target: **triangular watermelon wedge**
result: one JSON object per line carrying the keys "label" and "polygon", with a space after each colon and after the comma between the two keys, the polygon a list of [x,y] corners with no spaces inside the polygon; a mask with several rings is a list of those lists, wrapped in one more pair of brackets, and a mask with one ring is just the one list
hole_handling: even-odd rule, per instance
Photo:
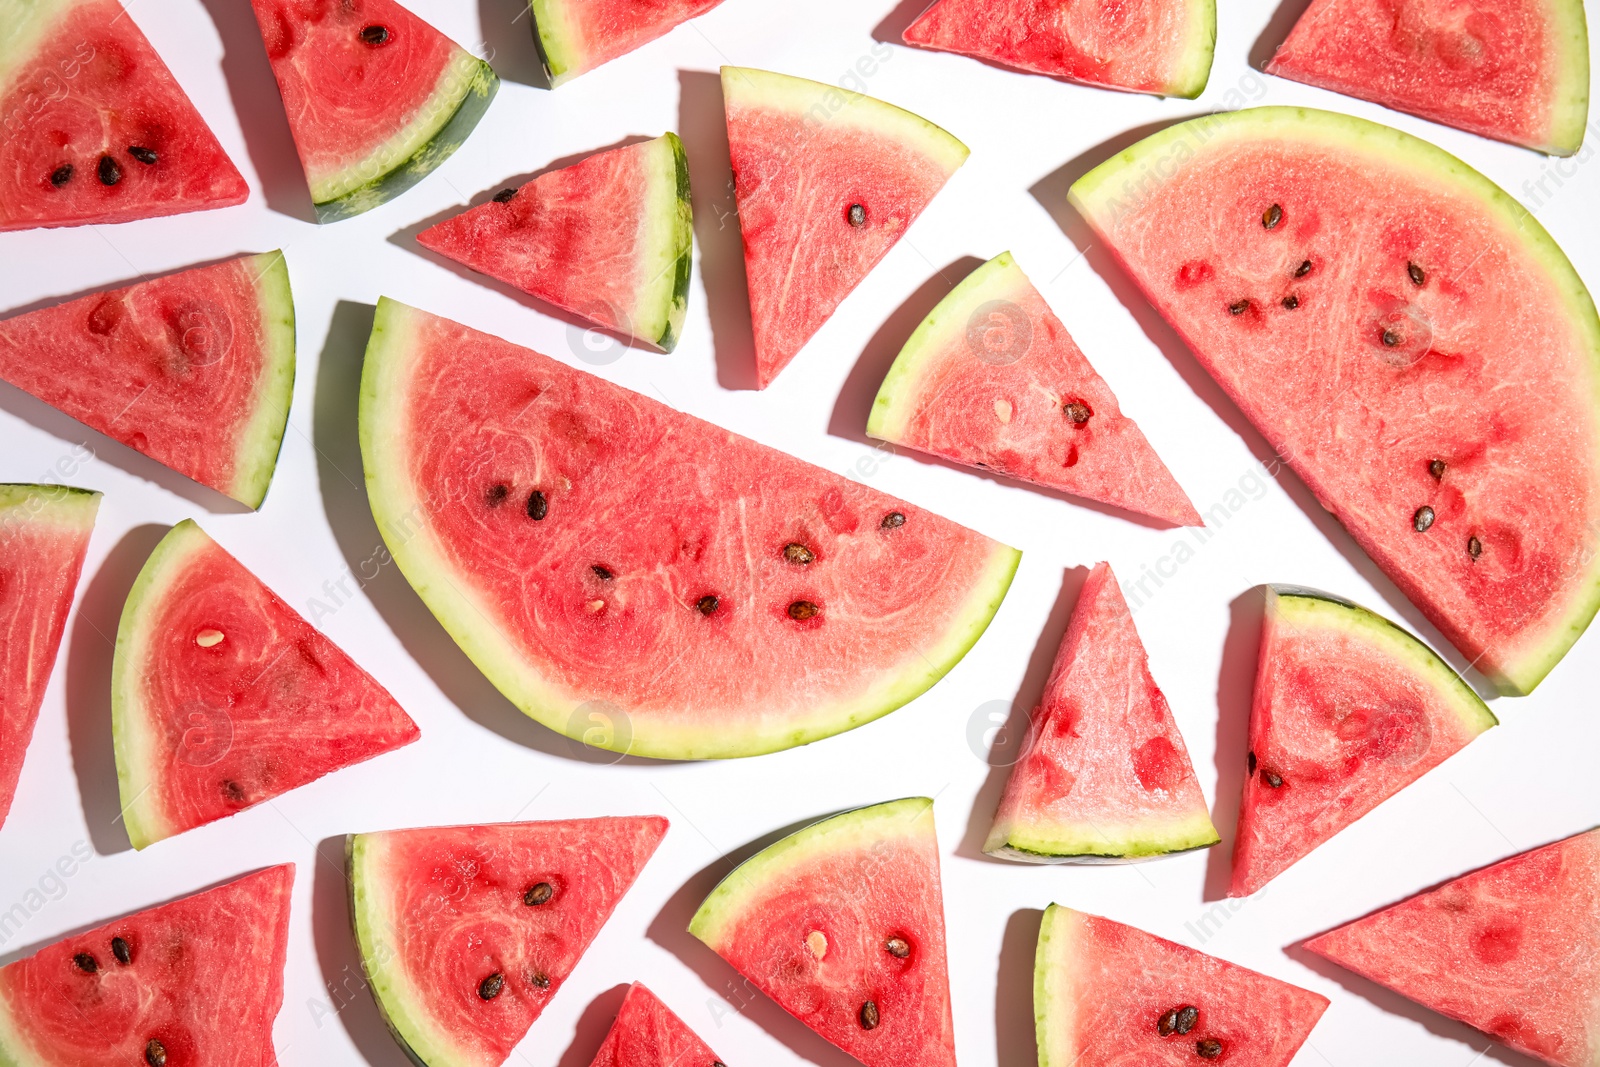
{"label": "triangular watermelon wedge", "polygon": [[1033,712],[1026,750],[1014,765],[984,849],[989,855],[1032,862],[1113,862],[1145,858],[1210,846],[1219,842],[1184,744],[1164,696],[1149,673],[1146,653],[1109,563],[1098,563],[1085,581],[1038,708]]}
{"label": "triangular watermelon wedge", "polygon": [[629,988],[617,1017],[590,1067],[717,1067],[721,1062],[713,1051],[675,1014],[641,983],[635,983]]}
{"label": "triangular watermelon wedge", "polygon": [[1482,868],[1305,942],[1304,947],[1438,1012],[1479,1029],[1511,1047],[1559,1067],[1590,1067],[1600,1061],[1600,831],[1592,830]]}
{"label": "triangular watermelon wedge", "polygon": [[1003,253],[971,273],[942,300],[911,335],[880,386],[867,426],[868,435],[971,466],[1018,478],[1180,525],[1203,526],[1200,516],[1132,419],[1122,415],[1117,399],[1009,253]]}
{"label": "triangular watermelon wedge", "polygon": [[667,832],[667,820],[652,816],[413,829],[352,835],[347,846],[353,925],[366,976],[390,1029],[414,1062],[428,1067],[498,1067],[559,990]]}
{"label": "triangular watermelon wedge", "polygon": [[131,589],[119,623],[112,679],[113,731],[124,822],[135,849],[236,813],[333,772],[417,740],[419,729],[383,688],[190,520],[177,524],[155,548]]}
{"label": "triangular watermelon wedge", "polygon": [[968,156],[969,149],[940,127],[892,105],[831,85],[749,68],[723,67],[722,82],[737,207],[744,246],[759,388],[769,384],[897,241]]}
{"label": "triangular watermelon wedge", "polygon": [[815,823],[764,849],[731,872],[703,902],[688,928],[765,994],[827,1040],[870,1067],[955,1067],[955,1057],[939,858],[931,799],[910,798],[853,810]]}
{"label": "triangular watermelon wedge", "polygon": [[1112,920],[1052,904],[1044,913],[1036,952],[1034,1002],[1040,1067],[1121,1067],[1125,1065],[1201,1065],[1215,1061],[1235,1067],[1287,1067],[1330,1003],[1324,996]]}
{"label": "triangular watermelon wedge", "polygon": [[271,1027],[282,1003],[294,865],[284,863],[193,895],[141,911],[63,940],[0,970],[0,1063],[22,1067],[75,1067],[92,1064],[156,1065],[213,1064],[222,1067],[275,1067]]}
{"label": "triangular watermelon wedge", "polygon": [[0,826],[4,825],[14,797],[26,750],[32,735],[65,628],[100,503],[100,493],[51,485],[0,485],[0,633],[5,635],[4,651],[0,655]]}
{"label": "triangular watermelon wedge", "polygon": [[691,273],[692,225],[688,169],[682,143],[675,133],[654,140],[597,153],[574,165],[545,173],[514,189],[503,190],[491,200],[418,233],[418,244],[601,326],[671,351],[682,333]]}
{"label": "triangular watermelon wedge", "polygon": [[114,223],[241,204],[248,198],[248,186],[164,63],[117,0],[25,0],[7,5],[0,31],[0,175],[0,231],[45,227]]}
{"label": "triangular watermelon wedge", "polygon": [[1142,0],[1138,3],[1065,3],[1057,0],[938,0],[904,31],[903,41],[914,46],[962,54],[1018,69],[1097,86],[1165,96],[1195,98],[1205,89],[1212,62],[1216,35],[1216,0]]}
{"label": "triangular watermelon wedge", "polygon": [[1250,751],[1235,845],[1230,896],[1253,894],[1290,865],[1439,764],[1498,722],[1481,699],[1442,659],[1408,632],[1364,608],[1325,594],[1292,587],[1268,587],[1249,732]]}
{"label": "triangular watermelon wedge", "polygon": [[613,0],[530,0],[535,37],[552,88],[653,41],[682,23],[716,8],[723,0]]}

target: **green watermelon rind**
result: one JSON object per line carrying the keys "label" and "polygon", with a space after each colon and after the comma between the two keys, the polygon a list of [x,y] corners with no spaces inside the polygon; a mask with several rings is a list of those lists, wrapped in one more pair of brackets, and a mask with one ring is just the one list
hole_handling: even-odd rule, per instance
{"label": "green watermelon rind", "polygon": [[1191,22],[1188,39],[1183,50],[1183,62],[1172,78],[1163,89],[1164,96],[1192,99],[1199,97],[1207,86],[1214,59],[1217,30],[1216,0],[1189,0]]}
{"label": "green watermelon rind", "polygon": [[661,147],[653,154],[649,186],[653,197],[646,213],[650,229],[650,241],[638,269],[649,274],[635,309],[635,335],[649,340],[664,351],[671,352],[682,335],[692,271],[692,213],[688,166],[684,146],[677,134],[669,131],[655,142]]}
{"label": "green watermelon rind", "polygon": [[256,510],[263,503],[276,469],[292,401],[296,366],[296,319],[294,302],[285,257],[280,250],[250,257],[241,264],[253,273],[258,296],[265,361],[260,373],[254,411],[241,433],[236,452],[236,478],[226,495]]}
{"label": "green watermelon rind", "polygon": [[1551,123],[1546,145],[1534,146],[1553,155],[1569,156],[1579,151],[1585,137],[1588,121],[1590,82],[1589,36],[1583,0],[1547,0],[1556,39],[1554,43],[1560,58],[1558,66],[1561,76],[1555,79],[1555,98],[1551,104]]}
{"label": "green watermelon rind", "polygon": [[586,56],[579,53],[575,43],[582,37],[568,16],[569,3],[564,0],[530,0],[530,11],[533,22],[533,37],[552,90],[591,69]]}
{"label": "green watermelon rind", "polygon": [[97,491],[53,484],[0,483],[0,547],[5,544],[7,532],[18,523],[45,523],[77,530],[93,529],[102,495]]}
{"label": "green watermelon rind", "polygon": [[1065,976],[1071,956],[1072,941],[1070,928],[1078,913],[1052,902],[1043,914],[1036,950],[1033,991],[1036,1038],[1040,1067],[1071,1067],[1076,1061],[1068,1035],[1072,1032],[1072,997],[1056,990],[1056,979]]}
{"label": "green watermelon rind", "polygon": [[1100,824],[1078,827],[1056,823],[1036,827],[996,826],[983,848],[986,855],[1022,862],[1045,864],[1113,865],[1160,858],[1213,847],[1221,840],[1208,815],[1203,812],[1183,822],[1151,820],[1147,823],[1113,827]]}

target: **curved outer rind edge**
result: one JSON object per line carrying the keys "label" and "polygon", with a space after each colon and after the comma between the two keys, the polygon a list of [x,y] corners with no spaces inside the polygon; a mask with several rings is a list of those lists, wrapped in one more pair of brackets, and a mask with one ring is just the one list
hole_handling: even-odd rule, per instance
{"label": "curved outer rind edge", "polygon": [[558,87],[590,69],[585,63],[585,58],[577,54],[574,45],[579,31],[568,17],[564,0],[529,0],[529,11],[532,23],[532,35],[551,89]]}
{"label": "curved outer rind edge", "polygon": [[671,352],[683,334],[692,272],[693,231],[690,179],[684,146],[676,133],[670,131],[658,139],[664,149],[652,162],[667,172],[654,175],[653,190],[656,194],[647,213],[647,223],[653,239],[650,259],[661,262],[658,273],[649,280],[641,292],[642,310],[649,313],[640,324],[649,335],[644,338],[666,352]]}
{"label": "curved outer rind edge", "polygon": [[1589,35],[1583,0],[1548,0],[1552,30],[1557,39],[1553,43],[1560,60],[1560,72],[1555,85],[1556,98],[1551,102],[1551,121],[1546,144],[1537,147],[1553,155],[1570,156],[1581,148],[1588,125],[1590,81]]}
{"label": "curved outer rind edge", "polygon": [[245,258],[240,266],[255,273],[266,359],[261,371],[254,412],[240,439],[236,456],[236,480],[226,494],[254,509],[262,504],[275,472],[292,401],[296,366],[296,330],[295,309],[285,257],[280,250]]}
{"label": "curved outer rind edge", "polygon": [[1191,21],[1190,30],[1183,52],[1183,62],[1174,78],[1164,89],[1164,95],[1187,99],[1197,99],[1207,86],[1214,59],[1217,30],[1216,0],[1189,0]]}
{"label": "curved outer rind edge", "polygon": [[1077,913],[1052,902],[1042,916],[1035,956],[1033,991],[1035,1028],[1040,1067],[1071,1067],[1077,1061],[1070,1039],[1072,1024],[1072,999],[1057,989],[1055,979],[1062,977],[1071,947],[1071,926],[1076,924]]}
{"label": "curved outer rind edge", "polygon": [[[1112,865],[1148,861],[1210,848],[1221,842],[1220,835],[1206,812],[1184,820],[1153,820],[1118,828],[1110,833],[1103,825],[1089,827],[1095,843],[1089,844],[1090,834],[1079,833],[1076,840],[1068,834],[1081,829],[1064,823],[1056,823],[1044,829],[1066,831],[1058,834],[1022,831],[1016,824],[1003,828],[997,824],[983,848],[985,855],[1024,863],[1048,864]],[[1120,851],[1094,851],[1098,846],[1119,846]]]}

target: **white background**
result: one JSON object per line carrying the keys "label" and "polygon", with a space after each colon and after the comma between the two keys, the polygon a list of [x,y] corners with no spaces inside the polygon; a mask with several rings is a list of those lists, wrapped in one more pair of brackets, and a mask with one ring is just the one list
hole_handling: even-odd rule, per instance
{"label": "white background", "polygon": [[[1444,878],[1600,822],[1597,636],[1584,638],[1532,698],[1492,702],[1505,723],[1244,902],[1221,902],[1241,775],[1262,581],[1290,581],[1334,590],[1402,620],[1459,665],[1457,657],[1289,474],[1265,478],[1266,446],[1097,248],[1064,200],[1071,179],[1162,123],[1244,103],[1306,103],[1380,119],[1433,140],[1475,164],[1534,209],[1591,283],[1600,282],[1600,167],[1541,157],[1261,74],[1254,69],[1299,11],[1301,0],[1223,2],[1210,88],[1198,102],[1110,94],[891,44],[922,0],[729,0],[708,16],[553,93],[538,87],[536,55],[517,0],[412,0],[419,14],[492,60],[505,82],[478,132],[435,175],[398,200],[357,219],[317,228],[259,38],[246,0],[134,0],[131,10],[252,184],[251,201],[233,209],[125,225],[0,235],[0,309],[17,310],[238,252],[285,248],[298,307],[299,372],[278,474],[261,513],[249,514],[8,387],[0,386],[0,481],[61,479],[106,492],[78,600],[0,848],[0,912],[26,900],[29,921],[0,946],[1,963],[75,930],[270,863],[298,864],[285,1002],[274,1033],[283,1064],[403,1064],[361,984],[348,933],[340,862],[345,832],[458,822],[658,812],[673,822],[665,844],[512,1062],[585,1067],[630,980],[645,980],[733,1066],[853,1063],[735,979],[734,972],[683,930],[695,906],[731,864],[783,829],[835,810],[915,793],[936,796],[960,1059],[966,1066],[1032,1064],[1031,963],[1039,910],[1053,900],[1118,918],[1322,992],[1334,1000],[1297,1065],[1531,1063],[1458,1026],[1285,946]],[[931,692],[882,721],[799,750],[725,764],[606,764],[520,715],[470,665],[391,566],[361,588],[344,577],[377,550],[355,443],[355,389],[373,301],[383,293],[568,360],[593,355],[582,334],[525,299],[421,253],[410,237],[424,225],[558,160],[672,128],[685,139],[695,188],[697,260],[685,339],[671,356],[629,349],[598,373],[838,472],[877,455],[866,480],[1025,550],[1016,580],[987,637]],[[1108,558],[1127,587],[1190,535],[911,456],[881,457],[862,440],[866,409],[884,371],[915,323],[976,262],[1011,248],[1202,512],[1243,484],[1245,505],[1138,610],[1137,622],[1225,838],[1216,850],[1131,868],[1033,868],[988,860],[977,852],[1005,774],[986,763],[994,711],[1035,702],[1086,567]],[[341,578],[351,594],[318,624],[396,695],[423,728],[421,742],[135,855],[117,819],[107,688],[116,618],[134,574],[167,525],[192,516],[303,613]],[[866,91],[941,123],[973,148],[971,158],[922,218],[773,385],[753,393],[748,322],[715,69],[727,61],[837,82],[865,56],[876,65]],[[92,857],[57,883],[47,873],[75,849]]]}

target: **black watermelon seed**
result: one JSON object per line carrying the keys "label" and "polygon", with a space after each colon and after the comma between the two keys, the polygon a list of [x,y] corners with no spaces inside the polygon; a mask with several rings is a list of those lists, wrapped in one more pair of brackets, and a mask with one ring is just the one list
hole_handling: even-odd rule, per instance
{"label": "black watermelon seed", "polygon": [[1407,268],[1407,272],[1410,279],[1416,286],[1420,287],[1424,285],[1425,281],[1425,274],[1422,268],[1421,268],[1413,262],[1408,262]]}
{"label": "black watermelon seed", "polygon": [[1229,305],[1228,308],[1229,313],[1236,316],[1243,313],[1249,309],[1251,302],[1247,299],[1241,299]]}
{"label": "black watermelon seed", "polygon": [[814,603],[803,600],[798,600],[791,603],[788,607],[787,612],[790,618],[797,621],[806,621],[816,616],[820,610]]}
{"label": "black watermelon seed", "polygon": [[127,965],[131,962],[131,949],[127,941],[119,936],[112,939],[111,944],[113,955],[120,964]]}
{"label": "black watermelon seed", "polygon": [[1385,329],[1381,336],[1382,343],[1386,346],[1393,347],[1402,343],[1403,339],[1402,335],[1397,331]]}
{"label": "black watermelon seed", "polygon": [[59,188],[68,183],[72,178],[74,171],[74,167],[70,164],[63,164],[51,172],[49,180],[54,187]]}
{"label": "black watermelon seed", "polygon": [[1175,1031],[1181,1035],[1185,1035],[1191,1031],[1198,1021],[1199,1009],[1192,1005],[1184,1005],[1177,1009],[1177,1013],[1175,1021]]}
{"label": "black watermelon seed", "polygon": [[718,1060],[712,1063],[711,1067],[727,1067],[722,1061]]}
{"label": "black watermelon seed", "polygon": [[383,45],[389,40],[390,34],[386,27],[374,24],[364,27],[360,32],[360,38],[366,43],[374,46]]}
{"label": "black watermelon seed", "polygon": [[602,565],[596,564],[591,566],[592,573],[599,579],[603,581],[609,581],[613,579],[614,575],[610,569]]}
{"label": "black watermelon seed", "polygon": [[144,1058],[149,1067],[165,1067],[167,1060],[167,1054],[163,1044],[158,1040],[153,1038],[147,1043],[144,1054]]}
{"label": "black watermelon seed", "polygon": [[803,566],[808,565],[815,560],[815,555],[809,548],[796,542],[791,542],[784,547],[783,554],[786,561],[792,564]]}
{"label": "black watermelon seed", "polygon": [[1302,277],[1312,270],[1314,264],[1309,260],[1304,260],[1294,272],[1295,277]]}
{"label": "black watermelon seed", "polygon": [[1415,531],[1420,533],[1425,532],[1432,526],[1435,520],[1435,513],[1431,506],[1425,505],[1415,511],[1413,518],[1413,524]]}
{"label": "black watermelon seed", "polygon": [[79,969],[85,973],[95,973],[98,969],[98,963],[94,956],[86,952],[79,952],[73,958],[73,962]]}
{"label": "black watermelon seed", "polygon": [[117,184],[122,179],[122,170],[114,158],[109,155],[102,155],[98,165],[98,178],[102,184],[109,187]]}
{"label": "black watermelon seed", "polygon": [[911,950],[909,943],[901,937],[891,937],[884,944],[885,950],[898,959],[908,958]]}
{"label": "black watermelon seed", "polygon": [[859,1020],[861,1027],[865,1030],[872,1030],[879,1025],[880,1018],[879,1009],[873,1000],[867,1000],[862,1005],[859,1011]]}
{"label": "black watermelon seed", "polygon": [[720,602],[717,596],[708,594],[698,599],[695,606],[700,613],[705,616],[709,616],[716,612]]}
{"label": "black watermelon seed", "polygon": [[1445,461],[1441,459],[1434,459],[1430,461],[1428,468],[1429,474],[1436,480],[1441,480],[1448,466]]}
{"label": "black watermelon seed", "polygon": [[1221,1042],[1215,1039],[1207,1038],[1196,1042],[1196,1052],[1201,1058],[1210,1060],[1219,1058],[1224,1050]]}
{"label": "black watermelon seed", "polygon": [[513,188],[507,188],[496,193],[492,199],[495,203],[505,204],[514,198],[517,194],[517,190]]}
{"label": "black watermelon seed", "polygon": [[536,972],[532,977],[532,983],[541,990],[550,988],[551,980],[548,975],[542,972]]}
{"label": "black watermelon seed", "polygon": [[1482,544],[1479,538],[1475,535],[1469,537],[1467,544],[1467,549],[1470,559],[1477,560],[1482,552]]}
{"label": "black watermelon seed", "polygon": [[1090,419],[1092,412],[1088,405],[1077,399],[1064,405],[1064,411],[1067,417],[1076,425],[1082,425]]}
{"label": "black watermelon seed", "polygon": [[1281,306],[1288,310],[1295,310],[1299,305],[1298,296],[1291,294],[1282,299]]}
{"label": "black watermelon seed", "polygon": [[1171,1009],[1160,1016],[1157,1022],[1158,1034],[1163,1037],[1171,1036],[1176,1030],[1178,1014],[1177,1009]]}
{"label": "black watermelon seed", "polygon": [[509,487],[504,484],[495,484],[486,491],[485,498],[487,504],[491,507],[497,507],[504,503],[508,496],[510,491]]}
{"label": "black watermelon seed", "polygon": [[549,882],[539,882],[528,889],[523,896],[523,903],[528,906],[537,906],[542,905],[550,901],[554,894],[554,887]]}
{"label": "black watermelon seed", "polygon": [[1280,205],[1275,203],[1268,208],[1262,217],[1262,224],[1267,230],[1271,230],[1277,227],[1283,219],[1283,210]]}
{"label": "black watermelon seed", "polygon": [[159,156],[152,150],[141,146],[136,145],[127,147],[128,154],[140,163],[148,166],[157,164]]}
{"label": "black watermelon seed", "polygon": [[542,521],[548,515],[548,501],[542,491],[534,490],[529,496],[526,509],[528,516],[535,521]]}
{"label": "black watermelon seed", "polygon": [[904,525],[907,519],[902,512],[894,511],[887,514],[881,521],[881,528],[888,529],[894,529]]}
{"label": "black watermelon seed", "polygon": [[858,228],[864,225],[866,220],[866,214],[864,206],[858,203],[854,203],[849,206],[847,214],[847,218],[850,225]]}
{"label": "black watermelon seed", "polygon": [[478,997],[485,1001],[493,1000],[502,992],[504,985],[504,977],[500,972],[494,972],[482,980],[477,990]]}
{"label": "black watermelon seed", "polygon": [[246,798],[244,789],[238,782],[231,780],[224,780],[221,784],[222,793],[231,802],[237,804],[243,803]]}
{"label": "black watermelon seed", "polygon": [[1256,755],[1253,750],[1248,752],[1247,757],[1248,773],[1252,775],[1255,773],[1258,763]]}
{"label": "black watermelon seed", "polygon": [[1265,783],[1270,787],[1275,789],[1280,788],[1283,784],[1283,779],[1277,774],[1271,771],[1263,771],[1262,776]]}

